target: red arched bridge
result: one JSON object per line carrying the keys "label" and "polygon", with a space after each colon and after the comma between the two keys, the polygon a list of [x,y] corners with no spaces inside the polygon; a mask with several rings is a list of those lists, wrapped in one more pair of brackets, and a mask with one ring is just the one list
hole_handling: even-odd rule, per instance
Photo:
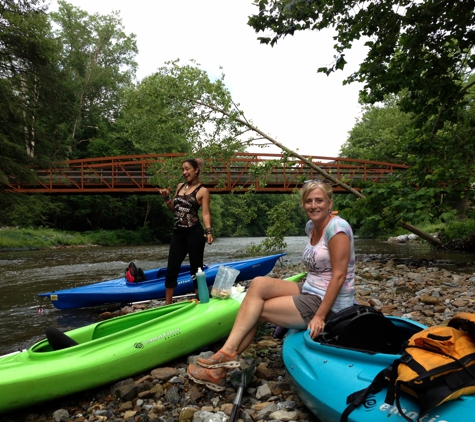
{"label": "red arched bridge", "polygon": [[[25,193],[66,194],[132,193],[136,194],[155,193],[157,188],[150,181],[154,166],[174,157],[185,157],[185,154],[148,154],[71,160],[60,163],[52,169],[38,171],[38,179],[36,183],[25,184],[11,181],[11,191]],[[303,161],[293,158],[286,161],[283,155],[277,154],[240,153],[227,160],[206,160],[202,176],[203,184],[209,188],[212,193],[227,193],[231,191],[243,192],[252,189],[259,193],[288,193],[301,186],[304,181],[310,179],[323,179],[320,174]],[[354,159],[311,156],[301,156],[307,159],[338,180],[343,181],[358,190],[358,182],[382,182],[390,175],[408,168],[404,165]],[[334,186],[336,192],[346,192],[342,187]]]}

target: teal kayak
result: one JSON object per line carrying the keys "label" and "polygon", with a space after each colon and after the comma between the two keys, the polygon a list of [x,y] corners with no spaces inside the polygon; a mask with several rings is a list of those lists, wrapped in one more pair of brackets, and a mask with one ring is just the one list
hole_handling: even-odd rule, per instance
{"label": "teal kayak", "polygon": [[181,302],[149,310],[137,312],[72,330],[64,333],[67,341],[78,344],[59,350],[53,350],[48,339],[41,340],[25,351],[0,357],[0,413],[31,405],[88,389],[128,377],[190,353],[198,348],[217,341],[228,335],[233,325],[236,315],[245,293],[240,293],[236,297],[224,300],[211,298],[208,303]]}
{"label": "teal kayak", "polygon": [[[322,422],[339,422],[342,414],[348,405],[347,397],[356,392],[367,388],[378,373],[401,355],[386,353],[374,353],[325,344],[313,340],[307,331],[290,330],[284,339],[283,350],[283,358],[289,380],[308,409]],[[401,401],[402,409],[406,416],[416,421],[433,422],[467,422],[475,420],[475,395],[465,396],[444,403],[430,411],[428,415],[420,417],[418,404],[415,398],[404,392]],[[349,415],[348,422],[406,422],[395,405],[385,403],[387,387],[380,392],[367,396],[363,403]],[[387,317],[405,340],[426,327],[413,320],[395,317]],[[375,332],[374,336],[381,336],[381,333]]]}

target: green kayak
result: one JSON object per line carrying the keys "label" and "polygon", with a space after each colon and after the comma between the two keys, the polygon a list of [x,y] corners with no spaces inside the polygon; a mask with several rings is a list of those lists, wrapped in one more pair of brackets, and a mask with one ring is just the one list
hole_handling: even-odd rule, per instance
{"label": "green kayak", "polygon": [[[50,337],[38,342],[25,351],[0,357],[0,413],[31,405],[92,388],[129,377],[190,353],[199,348],[217,341],[227,336],[232,328],[237,312],[246,293],[240,293],[231,298],[224,300],[211,298],[208,303],[182,302],[126,315],[86,326],[63,333],[53,331],[59,338]],[[290,279],[296,279],[299,275]]]}

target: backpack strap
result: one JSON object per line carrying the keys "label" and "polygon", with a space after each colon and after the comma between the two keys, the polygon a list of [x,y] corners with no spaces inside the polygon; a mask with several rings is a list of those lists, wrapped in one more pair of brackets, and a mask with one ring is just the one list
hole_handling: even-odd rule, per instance
{"label": "backpack strap", "polygon": [[460,330],[467,332],[472,338],[475,342],[475,314],[470,313],[466,312],[462,312],[454,316],[449,322],[447,326]]}
{"label": "backpack strap", "polygon": [[382,390],[384,386],[388,383],[388,375],[391,370],[391,366],[388,367],[379,372],[368,387],[362,390],[357,391],[353,393],[347,397],[347,403],[348,405],[342,414],[339,422],[348,422],[348,417],[356,408],[362,404],[367,396],[371,394],[375,394]]}
{"label": "backpack strap", "polygon": [[398,409],[400,416],[404,418],[407,422],[414,422],[411,418],[407,417],[403,411],[400,402],[401,388],[399,382],[396,382],[398,375],[398,369],[400,364],[404,363],[412,367],[410,368],[414,370],[424,367],[417,364],[410,354],[405,353],[399,358],[394,361],[390,368],[389,380],[388,385],[388,389],[385,400],[385,403],[392,405],[396,402],[396,408]]}

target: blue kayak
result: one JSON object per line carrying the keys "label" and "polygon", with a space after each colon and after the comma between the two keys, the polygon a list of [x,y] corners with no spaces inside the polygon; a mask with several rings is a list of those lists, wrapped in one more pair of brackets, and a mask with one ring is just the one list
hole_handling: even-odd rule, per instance
{"label": "blue kayak", "polygon": [[[284,340],[283,357],[289,380],[308,409],[322,422],[339,422],[341,415],[347,407],[346,399],[350,394],[368,387],[378,373],[400,356],[396,354],[371,353],[320,343],[313,340],[307,331],[290,330]],[[475,396],[463,396],[456,400],[446,402],[435,408],[426,416],[419,418],[419,406],[415,398],[403,393],[401,400],[402,409],[409,418],[426,422],[467,422],[475,420]],[[385,404],[387,389],[383,388],[379,393],[368,396],[363,404],[350,413],[348,422],[406,422],[394,405]],[[395,317],[388,317],[405,339],[426,327],[412,320]]]}
{"label": "blue kayak", "polygon": [[[165,298],[165,286],[166,268],[157,268],[144,271],[147,280],[136,283],[128,282],[124,277],[73,288],[41,293],[37,296],[49,298],[54,306],[59,309],[67,309],[89,307],[113,303],[127,303],[146,300]],[[223,262],[210,265],[203,268],[208,286],[212,286],[220,266],[231,267],[240,271],[237,277],[236,282],[253,279],[254,277],[267,275],[273,268],[278,259],[286,254],[284,252],[279,254],[231,262]],[[178,278],[178,284],[174,292],[175,296],[194,292],[194,285],[190,275],[190,265],[183,265],[180,270]]]}

